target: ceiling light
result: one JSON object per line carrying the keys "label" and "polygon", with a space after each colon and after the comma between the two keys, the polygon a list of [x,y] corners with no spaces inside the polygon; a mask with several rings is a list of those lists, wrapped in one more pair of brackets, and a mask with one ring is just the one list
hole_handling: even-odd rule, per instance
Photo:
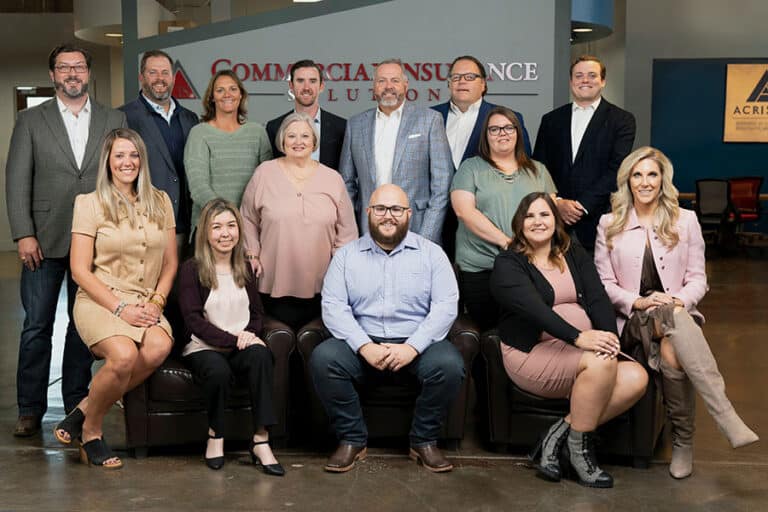
{"label": "ceiling light", "polygon": [[106,33],[104,34],[106,37],[115,38],[122,38],[124,34],[120,33]]}
{"label": "ceiling light", "polygon": [[574,27],[573,32],[580,33],[586,33],[593,32],[593,29],[591,28],[585,27],[583,28],[575,28]]}

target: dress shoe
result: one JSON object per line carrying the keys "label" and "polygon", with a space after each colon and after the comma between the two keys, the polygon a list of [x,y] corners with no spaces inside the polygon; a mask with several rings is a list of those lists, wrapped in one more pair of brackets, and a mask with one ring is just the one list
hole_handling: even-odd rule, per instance
{"label": "dress shoe", "polygon": [[443,455],[436,444],[428,444],[430,445],[417,446],[419,447],[411,446],[409,454],[410,458],[419,462],[427,469],[433,472],[445,472],[453,470],[453,466]]}
{"label": "dress shoe", "polygon": [[354,467],[356,461],[365,459],[367,455],[367,449],[365,445],[361,446],[356,446],[344,443],[341,443],[333,454],[329,458],[325,466],[326,471],[338,473],[346,472],[350,470]]}
{"label": "dress shoe", "polygon": [[285,470],[279,462],[271,464],[262,464],[260,458],[256,455],[254,450],[257,445],[268,444],[269,440],[265,441],[255,442],[251,439],[249,447],[249,453],[253,464],[261,468],[262,472],[268,475],[281,477],[285,475]]}
{"label": "dress shoe", "polygon": [[35,435],[41,430],[41,421],[38,417],[30,415],[20,415],[16,423],[13,435],[16,437],[30,437]]}

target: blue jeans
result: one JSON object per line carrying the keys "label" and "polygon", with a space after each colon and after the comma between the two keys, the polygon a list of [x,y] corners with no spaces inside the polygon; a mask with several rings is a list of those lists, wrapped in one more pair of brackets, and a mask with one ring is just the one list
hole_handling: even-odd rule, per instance
{"label": "blue jeans", "polygon": [[[367,443],[367,432],[358,395],[353,383],[361,383],[379,372],[353,351],[346,342],[331,337],[316,347],[311,356],[310,363],[313,384],[326,410],[339,440],[347,444],[362,446]],[[421,446],[436,443],[448,408],[456,398],[465,375],[463,359],[457,349],[447,339],[433,343],[403,370],[415,375],[421,384],[421,391],[416,401],[410,435],[411,446]],[[375,338],[374,342],[403,342],[403,339],[389,340]]]}
{"label": "blue jeans", "polygon": [[67,280],[68,312],[69,323],[67,327],[62,366],[62,390],[65,412],[71,411],[87,395],[91,376],[92,355],[77,333],[72,317],[72,312],[77,286],[72,279],[69,270],[69,257],[61,258],[45,258],[38,269],[31,271],[23,265],[20,287],[21,298],[25,316],[20,342],[17,376],[17,399],[19,415],[29,415],[42,418],[47,409],[47,392],[51,360],[53,327],[60,289],[65,276]]}

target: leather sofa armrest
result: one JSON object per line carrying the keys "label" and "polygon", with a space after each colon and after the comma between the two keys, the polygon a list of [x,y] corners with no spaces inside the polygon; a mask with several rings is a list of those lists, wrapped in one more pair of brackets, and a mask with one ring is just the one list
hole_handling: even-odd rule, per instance
{"label": "leather sofa armrest", "polygon": [[285,324],[271,317],[264,315],[263,322],[262,338],[273,354],[275,361],[283,360],[287,361],[288,357],[295,347],[295,336],[293,330]]}
{"label": "leather sofa armrest", "polygon": [[474,322],[467,316],[460,314],[452,326],[448,334],[448,338],[451,342],[460,352],[464,360],[467,373],[471,371],[473,361],[480,349],[480,335],[479,330]]}

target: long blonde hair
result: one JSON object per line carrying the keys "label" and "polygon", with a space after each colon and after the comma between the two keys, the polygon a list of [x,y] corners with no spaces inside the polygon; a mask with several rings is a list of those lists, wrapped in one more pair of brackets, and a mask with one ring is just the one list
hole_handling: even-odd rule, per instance
{"label": "long blonde hair", "polygon": [[662,177],[662,181],[658,203],[654,213],[656,230],[656,234],[667,248],[673,248],[679,242],[679,235],[676,228],[676,224],[679,218],[678,191],[673,184],[673,165],[666,155],[659,150],[648,145],[637,149],[628,155],[621,164],[617,174],[617,191],[611,195],[611,203],[613,218],[606,231],[606,243],[609,250],[613,250],[612,239],[624,230],[629,219],[629,215],[633,207],[634,201],[630,184],[630,176],[635,166],[643,160],[650,159],[658,164]]}
{"label": "long blonde hair", "polygon": [[245,259],[245,254],[243,234],[243,223],[241,215],[237,207],[231,202],[221,198],[215,198],[207,203],[203,208],[196,227],[195,244],[195,254],[194,258],[197,265],[198,277],[203,286],[212,290],[218,287],[214,256],[208,240],[210,226],[216,216],[224,212],[230,212],[236,218],[239,234],[238,241],[232,251],[230,262],[233,280],[239,288],[243,288],[251,277]]}
{"label": "long blonde hair", "polygon": [[164,203],[161,192],[152,186],[149,172],[146,146],[137,132],[128,128],[117,128],[107,134],[102,145],[96,182],[96,194],[106,219],[118,225],[121,212],[125,214],[131,227],[135,227],[136,214],[133,202],[115,187],[113,183],[109,160],[114,143],[118,139],[124,139],[130,141],[139,152],[140,164],[138,176],[133,186],[137,194],[137,200],[145,208],[149,220],[164,229],[165,214]]}

